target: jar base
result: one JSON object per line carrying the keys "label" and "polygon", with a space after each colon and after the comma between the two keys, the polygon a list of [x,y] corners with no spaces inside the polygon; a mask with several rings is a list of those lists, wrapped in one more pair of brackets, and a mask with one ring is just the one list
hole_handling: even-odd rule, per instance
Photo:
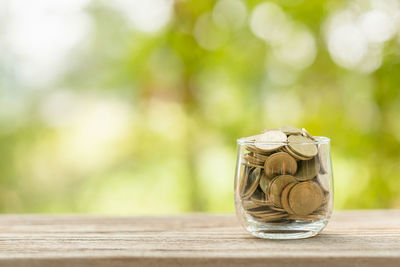
{"label": "jar base", "polygon": [[327,219],[310,222],[306,222],[298,220],[288,223],[262,223],[251,220],[246,228],[252,235],[260,238],[267,239],[300,239],[312,237],[318,234],[327,225]]}

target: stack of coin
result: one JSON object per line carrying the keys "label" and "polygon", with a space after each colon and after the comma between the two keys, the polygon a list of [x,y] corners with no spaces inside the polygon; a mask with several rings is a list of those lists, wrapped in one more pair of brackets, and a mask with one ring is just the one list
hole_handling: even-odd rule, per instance
{"label": "stack of coin", "polygon": [[303,128],[302,130],[291,126],[284,126],[279,129],[267,129],[262,134],[245,138],[245,151],[241,160],[242,165],[240,174],[239,191],[242,206],[246,213],[258,222],[281,222],[297,220],[306,221],[313,221],[323,218],[326,212],[329,198],[330,184],[330,176],[328,172],[327,154],[326,147],[319,145],[311,134]]}

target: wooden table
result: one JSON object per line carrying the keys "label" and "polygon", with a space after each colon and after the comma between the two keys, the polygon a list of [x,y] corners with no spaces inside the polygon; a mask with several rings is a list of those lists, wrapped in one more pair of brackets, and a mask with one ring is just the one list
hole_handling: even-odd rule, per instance
{"label": "wooden table", "polygon": [[241,266],[245,265],[258,266],[331,266],[400,266],[400,210],[375,210],[373,211],[353,211],[337,212],[326,229],[316,237],[300,240],[265,240],[254,238],[242,229],[234,215],[220,215],[196,214],[167,217],[107,217],[72,215],[0,215],[0,266],[55,266],[59,267],[66,266],[188,266]]}

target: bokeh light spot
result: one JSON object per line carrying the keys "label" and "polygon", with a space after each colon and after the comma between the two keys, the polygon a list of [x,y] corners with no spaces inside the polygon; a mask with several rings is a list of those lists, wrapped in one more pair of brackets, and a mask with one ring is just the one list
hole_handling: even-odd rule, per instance
{"label": "bokeh light spot", "polygon": [[386,41],[393,37],[396,31],[393,19],[387,14],[381,11],[377,10],[372,10],[360,16],[360,25],[363,32],[369,42],[374,43],[381,43]]}
{"label": "bokeh light spot", "polygon": [[213,10],[212,15],[214,21],[217,26],[223,29],[233,29],[233,30],[241,28],[244,24],[246,19],[247,11],[245,4],[239,0],[219,0],[216,4]]}
{"label": "bokeh light spot", "polygon": [[144,1],[138,0],[116,0],[114,1],[107,1],[108,4],[113,7],[120,11],[131,24],[135,28],[141,31],[149,33],[153,33],[158,31],[168,23],[172,16],[173,6],[173,0],[148,0]]}
{"label": "bokeh light spot", "polygon": [[332,30],[329,34],[328,41],[328,48],[332,58],[337,65],[347,68],[353,68],[357,66],[362,60],[368,49],[368,44],[361,30],[353,24],[347,23],[338,26]]}
{"label": "bokeh light spot", "polygon": [[196,22],[193,34],[198,44],[203,48],[207,50],[215,50],[221,47],[225,42],[227,37],[225,32],[218,28],[215,24],[210,13],[205,13],[198,18]]}
{"label": "bokeh light spot", "polygon": [[257,5],[252,12],[250,20],[250,27],[253,33],[258,37],[272,44],[275,44],[283,42],[288,39],[291,29],[291,23],[282,9],[277,5],[273,3],[267,2]]}
{"label": "bokeh light spot", "polygon": [[291,33],[287,41],[283,43],[279,46],[274,49],[275,56],[280,60],[284,62],[294,68],[299,69],[303,69],[307,67],[312,64],[316,56],[317,49],[314,37],[312,34],[305,26],[301,27],[297,26]]}

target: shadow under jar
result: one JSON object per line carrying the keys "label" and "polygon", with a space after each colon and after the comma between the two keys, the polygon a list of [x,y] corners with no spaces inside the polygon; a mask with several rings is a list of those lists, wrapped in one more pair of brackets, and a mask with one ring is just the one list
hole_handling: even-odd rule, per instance
{"label": "shadow under jar", "polygon": [[235,182],[235,203],[237,216],[246,230],[253,235],[261,238],[276,239],[296,239],[314,236],[320,232],[327,224],[332,212],[333,204],[333,195],[332,172],[330,153],[330,139],[326,137],[309,137],[301,135],[289,135],[285,142],[254,140],[247,138],[238,139],[238,155]]}

